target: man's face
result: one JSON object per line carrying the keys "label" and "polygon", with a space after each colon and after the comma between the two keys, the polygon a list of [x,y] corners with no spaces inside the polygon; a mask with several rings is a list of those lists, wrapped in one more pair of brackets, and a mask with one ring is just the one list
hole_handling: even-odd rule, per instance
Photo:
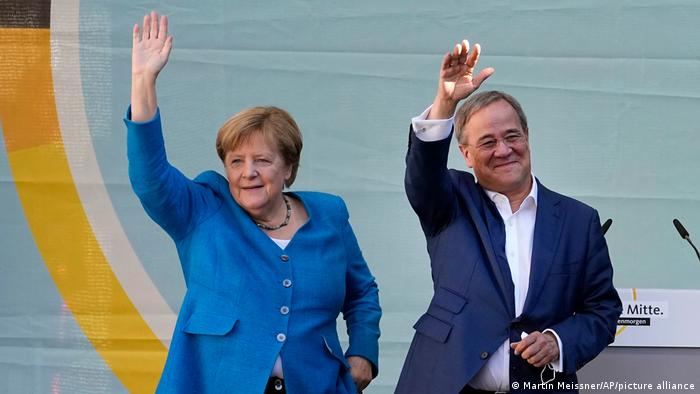
{"label": "man's face", "polygon": [[497,100],[473,114],[464,127],[463,141],[460,141],[460,150],[465,158],[468,167],[473,169],[479,184],[486,189],[507,195],[529,192],[530,187],[531,167],[529,143],[527,130],[523,130],[518,115],[511,105],[506,100]]}

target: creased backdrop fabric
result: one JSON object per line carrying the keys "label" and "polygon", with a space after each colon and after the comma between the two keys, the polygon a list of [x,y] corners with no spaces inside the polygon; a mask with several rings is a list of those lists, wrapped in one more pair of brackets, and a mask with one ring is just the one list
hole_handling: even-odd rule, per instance
{"label": "creased backdrop fabric", "polygon": [[[670,221],[678,216],[692,234],[700,234],[700,170],[698,113],[700,109],[700,4],[693,1],[498,1],[494,2],[356,1],[231,2],[204,0],[126,3],[117,1],[0,1],[0,226],[0,392],[124,392],[139,387],[146,392],[158,374],[158,360],[169,344],[169,335],[185,289],[173,243],[145,214],[128,184],[123,114],[129,102],[131,27],[153,8],[169,16],[174,45],[170,62],[157,82],[169,160],[190,177],[208,169],[222,169],[213,147],[217,130],[230,115],[253,105],[275,105],[288,110],[301,126],[305,144],[295,190],[315,190],[339,194],[346,200],[362,251],[378,281],[383,310],[380,373],[366,393],[392,393],[413,331],[411,327],[425,309],[432,293],[427,255],[419,224],[403,193],[403,172],[409,120],[432,103],[441,56],[463,37],[483,45],[480,67],[493,66],[497,71],[482,88],[508,91],[520,100],[528,116],[535,174],[550,187],[596,207],[602,219],[615,219],[607,236],[618,288],[700,289],[700,267],[691,249],[678,236]],[[121,373],[135,342],[141,345],[134,368]],[[449,165],[460,169],[466,166],[454,146]],[[84,283],[60,275],[82,271]],[[120,323],[129,328],[123,337],[113,331]],[[113,313],[106,321],[100,311]]]}

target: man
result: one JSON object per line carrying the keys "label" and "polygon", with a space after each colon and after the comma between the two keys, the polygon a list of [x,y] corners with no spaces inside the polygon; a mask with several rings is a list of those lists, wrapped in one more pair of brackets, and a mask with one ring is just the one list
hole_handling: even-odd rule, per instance
{"label": "man", "polygon": [[[511,96],[501,92],[485,92],[471,95],[495,70],[488,67],[475,76],[473,72],[481,51],[478,44],[470,51],[466,39],[443,58],[438,91],[432,106],[412,121],[405,181],[407,195],[421,222],[431,260],[434,294],[427,311],[414,326],[416,330],[397,388],[396,393],[419,393],[522,392],[552,389],[575,392],[576,372],[613,340],[621,303],[612,282],[613,271],[597,212],[585,204],[548,190],[532,175],[527,120],[518,102]],[[453,124],[461,153],[474,174],[446,168]],[[467,100],[454,115],[458,102],[469,96]]]}

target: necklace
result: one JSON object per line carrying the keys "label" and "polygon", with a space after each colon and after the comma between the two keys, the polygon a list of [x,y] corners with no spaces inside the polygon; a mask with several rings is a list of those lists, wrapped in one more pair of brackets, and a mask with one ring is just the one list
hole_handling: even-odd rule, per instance
{"label": "necklace", "polygon": [[286,215],[284,221],[280,224],[276,226],[269,226],[263,223],[255,222],[256,225],[260,228],[265,230],[272,231],[277,230],[283,227],[288,225],[291,215],[291,206],[286,196],[284,195],[282,196],[286,206]]}

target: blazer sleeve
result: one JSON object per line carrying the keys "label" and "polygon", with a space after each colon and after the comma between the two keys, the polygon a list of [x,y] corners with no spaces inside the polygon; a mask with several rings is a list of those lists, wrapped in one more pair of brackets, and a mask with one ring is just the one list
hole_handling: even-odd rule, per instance
{"label": "blazer sleeve", "polygon": [[168,162],[165,150],[159,108],[152,119],[144,122],[137,122],[131,121],[131,108],[129,107],[124,122],[127,128],[127,154],[129,166],[129,178],[133,189],[148,215],[168,233],[173,239],[178,240],[187,235],[200,216],[206,215],[206,208],[212,206],[211,201],[207,205],[207,200],[213,200],[213,193],[207,188],[189,179]]}
{"label": "blazer sleeve", "polygon": [[378,375],[378,339],[380,335],[379,323],[382,311],[379,304],[378,289],[375,279],[372,275],[360,249],[355,235],[348,220],[349,216],[345,204],[340,200],[341,206],[341,235],[347,260],[346,281],[346,293],[342,309],[343,317],[346,321],[347,331],[349,339],[349,347],[345,354],[346,357],[353,356],[360,356],[371,362],[373,377]]}
{"label": "blazer sleeve", "polygon": [[434,235],[447,225],[453,218],[457,211],[456,192],[447,168],[447,162],[452,132],[446,139],[428,142],[421,141],[416,135],[411,125],[406,160],[405,188],[408,199],[412,207],[418,216],[422,227],[426,235]]}
{"label": "blazer sleeve", "polygon": [[587,255],[585,264],[583,293],[579,302],[580,306],[574,315],[551,327],[560,337],[562,342],[564,355],[563,365],[564,373],[569,374],[574,373],[598,355],[606,346],[614,341],[617,320],[622,311],[622,305],[618,294],[613,285],[613,270],[606,243],[601,230],[600,221],[598,213],[594,210],[588,225],[588,242]]}

